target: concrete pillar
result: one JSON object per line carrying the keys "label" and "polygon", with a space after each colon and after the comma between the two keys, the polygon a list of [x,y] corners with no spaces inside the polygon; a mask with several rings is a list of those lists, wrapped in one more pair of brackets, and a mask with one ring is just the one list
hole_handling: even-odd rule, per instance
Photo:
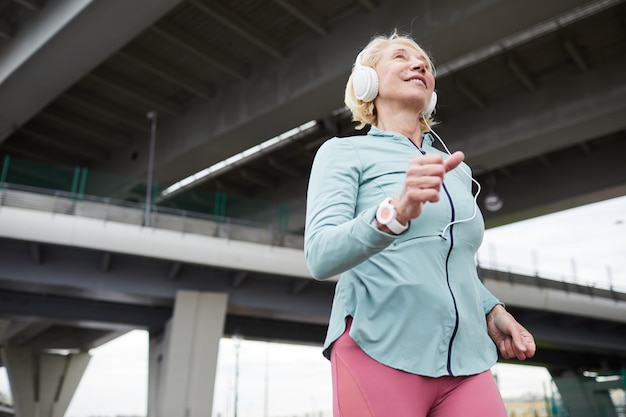
{"label": "concrete pillar", "polygon": [[148,381],[148,394],[147,417],[156,417],[159,410],[160,399],[163,392],[164,359],[167,354],[166,347],[166,335],[169,335],[170,320],[166,326],[163,333],[156,334],[150,332],[149,339],[149,355],[148,360],[149,364]]}
{"label": "concrete pillar", "polygon": [[32,351],[31,349],[8,346],[2,349],[3,360],[6,366],[13,398],[15,410],[15,417],[63,417],[66,411],[91,357],[88,353],[66,354],[66,355]]}
{"label": "concrete pillar", "polygon": [[150,337],[148,417],[210,417],[212,413],[213,398],[219,342],[223,334],[223,329],[226,312],[228,295],[224,293],[213,293],[189,291],[179,291],[176,296],[173,316],[162,335]]}
{"label": "concrete pillar", "polygon": [[593,378],[587,378],[582,376],[568,375],[554,378],[553,379],[556,384],[562,399],[564,406],[570,417],[617,417],[617,413],[608,391],[613,385],[600,383]]}

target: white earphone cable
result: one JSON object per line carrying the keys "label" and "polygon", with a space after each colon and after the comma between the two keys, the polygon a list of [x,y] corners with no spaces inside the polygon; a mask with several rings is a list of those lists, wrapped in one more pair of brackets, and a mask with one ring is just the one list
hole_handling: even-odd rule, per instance
{"label": "white earphone cable", "polygon": [[[456,220],[449,223],[445,226],[440,236],[444,239],[446,239],[445,234],[450,227],[455,224],[460,223],[467,222],[472,220],[476,217],[478,209],[478,197],[482,189],[481,185],[478,181],[473,178],[471,174],[466,171],[462,166],[457,167],[474,183],[477,185],[477,191],[474,197],[474,208],[472,216],[466,219]],[[429,130],[439,141],[445,150],[449,155],[453,155],[452,154],[444,142],[434,130],[430,126],[424,118],[424,122],[428,125]]]}

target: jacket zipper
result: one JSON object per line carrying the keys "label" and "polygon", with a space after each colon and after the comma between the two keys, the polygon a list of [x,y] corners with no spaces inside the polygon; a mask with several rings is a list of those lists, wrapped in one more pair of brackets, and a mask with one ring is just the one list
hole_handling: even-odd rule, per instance
{"label": "jacket zipper", "polygon": [[[454,376],[451,366],[452,354],[452,346],[458,330],[459,324],[459,314],[456,299],[451,287],[449,273],[449,261],[454,244],[454,237],[453,232],[454,224],[452,224],[449,231],[450,235],[450,243],[448,252],[446,258],[446,263],[445,267],[446,275],[446,282],[453,302],[455,313],[455,324],[448,346],[447,363],[446,365],[449,376]],[[442,185],[445,193],[448,199],[451,209],[451,222],[455,222],[455,211],[453,202],[451,196],[444,183]],[[411,144],[415,146],[422,155],[426,155],[426,152],[409,138],[408,138]]]}
{"label": "jacket zipper", "polygon": [[[448,345],[447,368],[448,373],[450,376],[454,376],[451,366],[452,354],[452,346],[458,330],[459,324],[459,314],[456,299],[451,287],[449,273],[449,262],[454,244],[454,236],[453,231],[454,225],[450,225],[450,243],[448,252],[446,258],[446,263],[445,267],[446,275],[446,282],[453,302],[455,313],[455,325]],[[454,204],[445,184],[443,184],[443,188],[449,201],[451,209],[451,222],[455,222],[455,215]]]}

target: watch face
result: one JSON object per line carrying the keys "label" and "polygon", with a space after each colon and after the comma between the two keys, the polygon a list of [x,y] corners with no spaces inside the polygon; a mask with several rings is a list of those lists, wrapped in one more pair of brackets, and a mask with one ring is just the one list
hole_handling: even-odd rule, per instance
{"label": "watch face", "polygon": [[382,207],[379,213],[380,213],[380,218],[385,221],[389,219],[392,215],[390,207],[386,206],[384,207]]}

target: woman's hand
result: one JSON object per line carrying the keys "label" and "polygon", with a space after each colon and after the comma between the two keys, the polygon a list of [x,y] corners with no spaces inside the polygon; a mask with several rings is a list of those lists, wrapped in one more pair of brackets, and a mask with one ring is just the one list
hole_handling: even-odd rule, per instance
{"label": "woman's hand", "polygon": [[498,348],[502,356],[507,359],[517,358],[522,361],[535,355],[536,347],[533,336],[508,313],[502,305],[496,305],[487,315],[487,321],[488,333]]}
{"label": "woman's hand", "polygon": [[464,159],[464,154],[458,150],[445,160],[440,155],[430,154],[417,157],[411,160],[407,171],[403,188],[399,196],[394,199],[392,203],[395,207],[398,214],[397,218],[400,223],[405,224],[410,220],[420,216],[422,209],[422,205],[426,202],[437,202],[439,199],[440,191],[443,181],[445,173],[457,167]]}

